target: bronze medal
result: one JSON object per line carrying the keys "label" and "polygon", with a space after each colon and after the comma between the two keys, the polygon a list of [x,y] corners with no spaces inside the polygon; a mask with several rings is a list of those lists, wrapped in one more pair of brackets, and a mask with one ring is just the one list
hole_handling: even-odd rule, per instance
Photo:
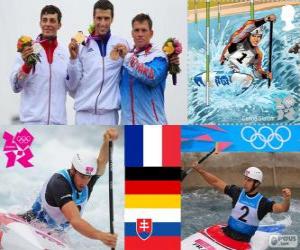
{"label": "bronze medal", "polygon": [[111,52],[110,54],[110,58],[115,61],[119,59],[120,56],[118,51],[115,47]]}

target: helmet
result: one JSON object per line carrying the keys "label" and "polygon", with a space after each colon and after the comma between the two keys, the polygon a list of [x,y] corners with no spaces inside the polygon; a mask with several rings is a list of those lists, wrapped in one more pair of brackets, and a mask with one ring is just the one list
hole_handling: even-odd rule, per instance
{"label": "helmet", "polygon": [[96,158],[88,155],[85,155],[77,153],[78,154],[75,154],[72,160],[72,164],[76,170],[82,174],[91,176],[96,174],[97,170],[97,162]]}
{"label": "helmet", "polygon": [[263,179],[263,174],[261,170],[259,168],[255,167],[250,167],[246,169],[244,175],[245,176],[254,180],[256,180],[260,182],[261,184]]}
{"label": "helmet", "polygon": [[252,36],[253,35],[261,35],[262,37],[263,33],[263,27],[261,26],[257,28],[250,32]]}

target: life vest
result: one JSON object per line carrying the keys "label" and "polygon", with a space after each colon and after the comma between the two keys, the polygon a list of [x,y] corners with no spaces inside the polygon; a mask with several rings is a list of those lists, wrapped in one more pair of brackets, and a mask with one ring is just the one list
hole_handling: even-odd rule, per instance
{"label": "life vest", "polygon": [[[54,207],[48,204],[45,197],[46,191],[49,181],[49,179],[44,185],[38,197],[32,207],[33,213],[36,215],[37,219],[45,223],[50,227],[55,227],[59,229],[64,229],[69,226],[69,222],[67,220],[59,207]],[[72,199],[78,207],[80,205],[80,214],[82,215],[85,206],[88,200],[88,189],[87,185],[80,193],[76,188],[67,170],[62,170],[57,173],[62,175],[68,182],[71,187],[72,191]]]}
{"label": "life vest", "polygon": [[250,236],[254,235],[258,227],[259,221],[260,221],[258,217],[258,210],[259,204],[261,200],[264,197],[259,193],[257,193],[254,197],[250,197],[246,195],[244,188],[241,193],[237,202],[232,210],[231,214],[228,221],[228,226],[235,231],[236,231],[243,234],[250,235]]}
{"label": "life vest", "polygon": [[245,41],[238,43],[237,46],[236,51],[230,54],[229,54],[228,50],[225,54],[225,58],[229,61],[229,64],[233,67],[238,69],[241,67],[250,67],[255,65],[258,57],[257,48],[255,48],[251,46],[249,41],[245,39]]}

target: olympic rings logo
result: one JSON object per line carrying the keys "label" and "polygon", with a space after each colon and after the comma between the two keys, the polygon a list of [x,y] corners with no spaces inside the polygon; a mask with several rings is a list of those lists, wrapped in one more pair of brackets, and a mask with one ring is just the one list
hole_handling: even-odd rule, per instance
{"label": "olympic rings logo", "polygon": [[249,126],[245,126],[241,131],[241,136],[243,140],[251,144],[251,146],[257,150],[259,150],[263,149],[267,146],[268,146],[273,150],[278,150],[282,148],[285,142],[289,141],[291,138],[291,132],[289,128],[285,126],[281,126],[277,127],[274,131],[271,127],[265,126],[261,127],[257,130],[253,127]]}
{"label": "olympic rings logo", "polygon": [[32,137],[30,136],[17,136],[16,139],[17,142],[21,144],[27,144],[31,142],[32,141]]}

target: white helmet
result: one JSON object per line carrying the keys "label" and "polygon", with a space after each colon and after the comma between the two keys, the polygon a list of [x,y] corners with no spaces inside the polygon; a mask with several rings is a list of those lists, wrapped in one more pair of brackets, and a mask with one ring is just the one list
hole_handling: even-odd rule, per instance
{"label": "white helmet", "polygon": [[261,26],[257,28],[250,32],[252,35],[261,35],[262,37],[263,33],[263,26]]}
{"label": "white helmet", "polygon": [[260,182],[261,184],[263,179],[263,174],[261,170],[259,168],[255,167],[250,167],[246,169],[244,175],[245,176],[254,180],[256,180]]}
{"label": "white helmet", "polygon": [[72,160],[72,164],[77,171],[85,175],[87,175],[91,176],[96,174],[97,170],[97,162],[96,158],[88,155],[85,155],[77,153],[78,154],[75,154]]}

